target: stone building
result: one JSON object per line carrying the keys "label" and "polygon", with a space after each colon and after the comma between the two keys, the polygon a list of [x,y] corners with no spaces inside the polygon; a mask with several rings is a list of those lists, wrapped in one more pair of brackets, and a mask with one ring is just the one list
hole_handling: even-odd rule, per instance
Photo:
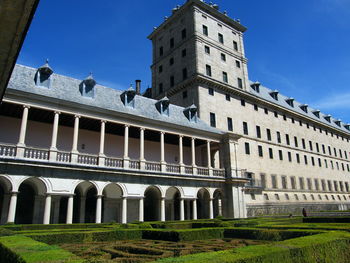
{"label": "stone building", "polygon": [[243,43],[244,26],[220,12],[218,6],[195,0],[189,0],[183,6],[175,8],[172,15],[149,36],[153,44],[152,87],[140,96],[140,81],[136,81],[136,88],[119,91],[98,85],[91,74],[83,81],[56,74],[48,63],[36,69],[20,65],[16,65],[0,108],[0,222],[30,223],[119,222],[213,218],[219,215],[235,218],[272,213],[300,213],[302,207],[315,210],[324,209],[347,209],[350,203],[349,182],[350,166],[350,126],[266,87],[249,81]]}

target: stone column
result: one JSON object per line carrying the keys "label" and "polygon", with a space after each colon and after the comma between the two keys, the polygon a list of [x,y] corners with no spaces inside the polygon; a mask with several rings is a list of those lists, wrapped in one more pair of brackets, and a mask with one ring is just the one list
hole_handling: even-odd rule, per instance
{"label": "stone column", "polygon": [[142,222],[144,221],[144,199],[143,197],[139,199],[139,221]]}
{"label": "stone column", "polygon": [[127,199],[126,197],[122,197],[122,223],[125,224],[127,223]]}
{"label": "stone column", "polygon": [[104,152],[105,144],[105,126],[107,121],[103,120],[101,120],[100,140],[100,145],[98,161],[99,166],[105,167],[105,156]]}
{"label": "stone column", "polygon": [[56,111],[54,113],[54,120],[52,132],[51,144],[50,149],[49,156],[49,160],[53,162],[57,161],[57,138],[58,132],[59,118],[60,112]]}
{"label": "stone column", "polygon": [[162,197],[160,201],[160,221],[165,221],[165,198]]}
{"label": "stone column", "polygon": [[185,173],[185,169],[183,159],[183,135],[179,135],[179,161],[180,169],[180,173],[183,174]]}
{"label": "stone column", "polygon": [[25,142],[27,127],[28,115],[30,106],[24,105],[23,108],[22,119],[20,133],[18,142],[17,147],[17,151],[16,155],[18,158],[22,158],[24,157],[25,145],[26,147]]}
{"label": "stone column", "polygon": [[17,202],[17,196],[18,192],[12,192],[11,194],[11,198],[10,200],[8,216],[7,223],[13,223],[15,222],[15,218]]}
{"label": "stone column", "polygon": [[10,196],[12,196],[8,193],[5,193],[3,197],[3,200],[0,213],[1,213],[0,224],[5,224],[7,221],[9,208]]}
{"label": "stone column", "polygon": [[184,199],[181,198],[180,201],[180,219],[181,221],[185,220],[185,216],[184,203]]}
{"label": "stone column", "polygon": [[213,206],[213,200],[211,197],[209,200],[209,217],[210,219],[214,219]]}
{"label": "stone column", "polygon": [[166,168],[165,155],[165,151],[164,138],[165,134],[164,132],[160,132],[160,156],[161,170],[162,172],[166,172]]}
{"label": "stone column", "polygon": [[129,125],[125,125],[124,138],[124,157],[123,155],[124,163],[124,168],[129,168],[129,160],[130,162],[129,153]]}
{"label": "stone column", "polygon": [[51,207],[51,195],[47,194],[45,201],[45,205],[44,214],[43,224],[50,224]]}
{"label": "stone column", "polygon": [[81,116],[77,115],[74,116],[75,119],[74,124],[73,141],[71,155],[71,162],[73,163],[77,163],[78,159],[78,144],[79,126],[79,120]]}
{"label": "stone column", "polygon": [[80,199],[80,205],[79,222],[81,223],[85,223],[85,210],[86,202],[86,198],[85,196],[81,196]]}
{"label": "stone column", "polygon": [[96,204],[96,215],[95,220],[97,224],[100,224],[101,223],[102,215],[102,195],[97,195]]}
{"label": "stone column", "polygon": [[211,150],[210,143],[211,143],[208,139],[207,144],[207,159],[208,163],[207,164],[209,171],[209,176],[212,176],[213,174],[213,169],[211,165]]}
{"label": "stone column", "polygon": [[195,139],[193,136],[191,139],[191,144],[192,160],[193,174],[196,175],[197,173],[196,159],[195,148]]}
{"label": "stone column", "polygon": [[66,224],[72,224],[73,220],[73,201],[74,196],[72,195],[70,195],[68,199],[67,211]]}
{"label": "stone column", "polygon": [[144,133],[145,129],[141,127],[140,130],[140,168],[141,170],[145,170],[145,165],[144,148]]}
{"label": "stone column", "polygon": [[193,202],[193,220],[197,220],[197,200],[195,199],[191,202]]}

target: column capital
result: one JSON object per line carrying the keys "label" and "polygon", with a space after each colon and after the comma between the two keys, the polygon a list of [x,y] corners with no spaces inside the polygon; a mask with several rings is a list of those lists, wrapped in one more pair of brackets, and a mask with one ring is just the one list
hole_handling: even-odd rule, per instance
{"label": "column capital", "polygon": [[206,140],[208,144],[209,142],[209,145],[212,141],[208,139]]}
{"label": "column capital", "polygon": [[27,104],[23,105],[23,109],[24,108],[30,109],[32,107],[29,105],[25,105]]}
{"label": "column capital", "polygon": [[55,116],[56,114],[59,115],[61,114],[61,112],[56,110],[54,112]]}
{"label": "column capital", "polygon": [[76,114],[75,116],[74,114],[74,118],[79,118],[77,119],[81,118],[81,115]]}
{"label": "column capital", "polygon": [[184,135],[180,134],[179,133],[178,137],[181,138],[186,137]]}
{"label": "column capital", "polygon": [[191,137],[192,142],[193,141],[197,139],[195,137]]}
{"label": "column capital", "polygon": [[101,194],[95,196],[98,198],[102,198],[104,196]]}
{"label": "column capital", "polygon": [[161,132],[159,133],[164,135],[166,133],[163,131],[159,131]]}
{"label": "column capital", "polygon": [[128,124],[124,124],[125,129],[126,128],[129,128],[131,126]]}
{"label": "column capital", "polygon": [[101,123],[107,123],[107,120],[102,119],[101,121],[100,119]]}
{"label": "column capital", "polygon": [[10,194],[12,195],[16,195],[20,193],[19,191],[11,191]]}
{"label": "column capital", "polygon": [[147,129],[143,127],[138,128],[141,130],[139,131],[145,131]]}

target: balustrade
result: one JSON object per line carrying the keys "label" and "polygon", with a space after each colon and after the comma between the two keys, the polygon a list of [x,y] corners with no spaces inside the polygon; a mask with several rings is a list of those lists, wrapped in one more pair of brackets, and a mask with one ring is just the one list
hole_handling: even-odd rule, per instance
{"label": "balustrade", "polygon": [[193,167],[191,166],[185,166],[185,174],[193,174]]}
{"label": "balustrade", "polygon": [[224,177],[225,175],[225,169],[213,169],[213,176],[220,177]]}
{"label": "balustrade", "polygon": [[117,158],[106,158],[105,161],[105,165],[106,167],[117,168],[122,168],[123,166],[123,159]]}
{"label": "balustrade", "polygon": [[78,163],[80,164],[93,165],[97,165],[98,163],[98,157],[96,156],[83,154],[79,154],[78,157]]}
{"label": "balustrade", "polygon": [[209,176],[209,168],[199,167],[197,167],[197,171],[198,175],[207,176]]}
{"label": "balustrade", "polygon": [[7,145],[0,145],[0,156],[11,157],[15,157],[16,155],[16,148],[15,146]]}
{"label": "balustrade", "polygon": [[136,160],[130,160],[129,164],[129,168],[132,169],[138,169],[139,171],[140,167],[140,161]]}
{"label": "balustrade", "polygon": [[48,150],[38,149],[30,148],[26,148],[24,152],[24,158],[39,160],[48,160],[49,156],[49,152]]}
{"label": "balustrade", "polygon": [[59,162],[69,163],[70,161],[70,153],[68,152],[58,152],[57,155],[56,161]]}
{"label": "balustrade", "polygon": [[145,167],[146,170],[151,171],[161,171],[161,164],[157,162],[146,162]]}
{"label": "balustrade", "polygon": [[176,173],[179,174],[180,172],[180,165],[172,164],[167,164],[166,167],[166,172],[172,173]]}

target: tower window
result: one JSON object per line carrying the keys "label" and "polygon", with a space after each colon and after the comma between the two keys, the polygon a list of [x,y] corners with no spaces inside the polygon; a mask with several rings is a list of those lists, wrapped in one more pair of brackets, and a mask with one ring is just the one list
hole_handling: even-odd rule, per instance
{"label": "tower window", "polygon": [[227,120],[228,129],[229,131],[233,131],[233,125],[232,118],[228,117]]}
{"label": "tower window", "polygon": [[263,157],[263,149],[261,145],[258,145],[258,153],[259,157]]}
{"label": "tower window", "polygon": [[163,47],[160,47],[159,50],[159,55],[162,56],[163,54]]}
{"label": "tower window", "polygon": [[241,78],[237,78],[238,86],[238,87],[242,89],[243,87],[243,83]]}
{"label": "tower window", "polygon": [[227,101],[231,101],[231,97],[230,94],[226,94],[225,97]]}
{"label": "tower window", "polygon": [[236,60],[236,67],[239,68],[241,67],[240,61]]}
{"label": "tower window", "polygon": [[210,65],[206,65],[206,75],[210,77],[212,76],[211,67]]}
{"label": "tower window", "polygon": [[182,71],[183,80],[187,79],[188,75],[187,77],[188,74],[187,73],[187,68],[184,68]]}
{"label": "tower window", "polygon": [[210,126],[212,127],[216,127],[216,118],[215,113],[210,113]]}
{"label": "tower window", "polygon": [[171,38],[170,41],[170,48],[173,48],[174,46],[174,38]]}
{"label": "tower window", "polygon": [[222,72],[223,78],[223,82],[228,83],[228,76],[226,72]]}
{"label": "tower window", "polygon": [[222,53],[221,54],[221,59],[222,61],[226,61],[226,55]]}
{"label": "tower window", "polygon": [[182,51],[182,57],[186,57],[187,53],[187,51],[188,50],[184,49]]}
{"label": "tower window", "polygon": [[187,33],[186,29],[183,29],[181,35],[182,33],[182,39],[185,39],[187,37]]}
{"label": "tower window", "polygon": [[158,72],[161,73],[163,72],[163,66],[161,64],[158,69]]}
{"label": "tower window", "polygon": [[269,148],[269,158],[272,159],[273,159],[273,149],[271,148]]}
{"label": "tower window", "polygon": [[188,91],[183,91],[182,95],[183,99],[186,99],[188,95],[187,92]]}
{"label": "tower window", "polygon": [[208,46],[203,47],[205,48],[205,52],[206,54],[210,54],[210,47]]}
{"label": "tower window", "polygon": [[174,76],[170,76],[170,86],[173,87],[175,82],[174,80]]}
{"label": "tower window", "polygon": [[233,46],[234,50],[238,51],[238,43],[235,41],[233,41]]}
{"label": "tower window", "polygon": [[203,34],[207,36],[208,36],[208,27],[204,25],[203,25],[202,29],[203,27]]}
{"label": "tower window", "polygon": [[159,83],[159,88],[158,91],[159,89],[159,94],[163,93],[163,83]]}
{"label": "tower window", "polygon": [[224,44],[224,38],[222,34],[220,33],[218,33],[218,39],[220,43]]}
{"label": "tower window", "polygon": [[170,58],[169,63],[169,65],[173,65],[174,63],[174,58]]}
{"label": "tower window", "polygon": [[246,135],[248,135],[248,126],[247,122],[243,122],[243,133]]}
{"label": "tower window", "polygon": [[212,88],[208,88],[208,94],[212,96],[214,96],[214,89]]}
{"label": "tower window", "polygon": [[245,152],[248,156],[250,153],[250,147],[249,143],[245,143]]}

